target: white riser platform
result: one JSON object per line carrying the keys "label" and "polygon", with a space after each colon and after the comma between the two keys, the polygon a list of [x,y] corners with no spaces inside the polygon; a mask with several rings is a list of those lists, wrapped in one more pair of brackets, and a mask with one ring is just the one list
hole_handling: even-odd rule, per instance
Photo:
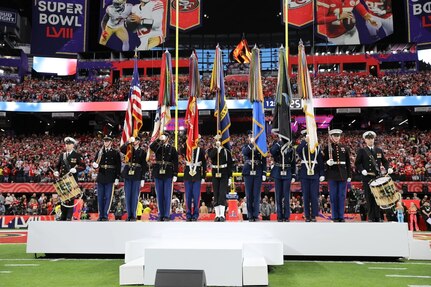
{"label": "white riser platform", "polygon": [[[306,256],[365,256],[388,257],[409,257],[409,240],[407,224],[391,223],[322,223],[292,222],[288,223],[270,222],[226,222],[222,223],[208,222],[69,222],[47,221],[35,221],[29,222],[27,246],[27,253],[54,253],[77,254],[126,254],[126,242],[136,240],[160,238],[174,230],[183,233],[203,234],[204,238],[226,237],[232,240],[236,237],[247,238],[261,238],[262,234],[283,242],[283,255]],[[179,238],[182,236],[177,234],[174,238]]]}

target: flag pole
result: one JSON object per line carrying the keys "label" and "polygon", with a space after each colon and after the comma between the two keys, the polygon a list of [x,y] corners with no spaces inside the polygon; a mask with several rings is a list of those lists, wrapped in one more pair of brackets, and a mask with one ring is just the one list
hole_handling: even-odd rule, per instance
{"label": "flag pole", "polygon": [[286,56],[286,63],[287,69],[288,71],[289,53],[289,48],[288,37],[289,39],[288,32],[289,19],[288,12],[288,4],[289,0],[284,0],[284,8],[283,6],[285,17],[285,38]]}
{"label": "flag pole", "polygon": [[[179,68],[178,70],[179,61],[178,57],[179,57],[178,53],[179,47],[179,0],[175,0],[176,2],[176,26],[175,33],[176,37],[175,46],[175,51],[176,55],[175,60],[175,91],[176,103],[178,103],[178,76]],[[178,104],[176,104],[175,113],[175,138],[174,145],[177,150],[178,150]]]}

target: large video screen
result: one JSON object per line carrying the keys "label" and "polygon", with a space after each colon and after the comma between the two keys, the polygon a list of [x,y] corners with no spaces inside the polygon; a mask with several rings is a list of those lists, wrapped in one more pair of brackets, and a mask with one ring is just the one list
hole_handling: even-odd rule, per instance
{"label": "large video screen", "polygon": [[56,58],[46,57],[33,57],[33,68],[37,73],[43,73],[56,74],[60,76],[66,76],[75,75],[77,71],[77,59]]}

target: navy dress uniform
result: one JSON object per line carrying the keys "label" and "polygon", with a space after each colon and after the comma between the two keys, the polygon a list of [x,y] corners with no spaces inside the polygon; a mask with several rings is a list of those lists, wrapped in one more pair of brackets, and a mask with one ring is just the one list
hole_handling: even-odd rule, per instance
{"label": "navy dress uniform", "polygon": [[[76,182],[78,182],[78,172],[85,170],[85,164],[82,155],[74,150],[74,145],[76,144],[76,140],[70,137],[65,137],[64,141],[66,148],[66,152],[60,154],[59,158],[55,167],[56,171],[54,172],[54,176],[58,177],[62,177],[70,172],[73,176]],[[73,212],[74,199],[73,198],[62,203],[61,208],[61,212],[60,221],[68,221],[72,220]]]}
{"label": "navy dress uniform", "polygon": [[390,167],[388,169],[389,163],[385,157],[383,151],[379,148],[374,146],[374,142],[376,135],[376,133],[372,131],[368,131],[363,134],[363,138],[366,143],[366,147],[359,149],[357,152],[355,163],[356,170],[362,174],[362,181],[366,199],[368,211],[368,221],[378,222],[382,221],[380,210],[370,189],[369,185],[370,181],[381,175],[381,166],[383,166],[388,172],[390,175],[393,171]]}
{"label": "navy dress uniform", "polygon": [[307,222],[315,222],[318,214],[319,181],[324,181],[324,167],[323,158],[320,150],[320,146],[317,147],[314,153],[309,154],[309,150],[308,143],[303,139],[297,148],[297,153],[301,161],[301,166],[300,170],[299,175],[301,182],[301,187],[303,196],[305,220]]}
{"label": "navy dress uniform", "polygon": [[95,156],[95,160],[93,163],[93,168],[98,169],[98,173],[96,181],[97,183],[97,196],[98,200],[99,216],[98,221],[107,221],[110,208],[112,200],[112,196],[114,189],[114,183],[118,184],[121,172],[121,159],[120,152],[112,148],[112,137],[106,135],[103,140],[104,144],[100,151],[97,152]]}
{"label": "navy dress uniform", "polygon": [[202,148],[198,147],[192,150],[192,162],[187,162],[184,170],[185,199],[186,203],[186,221],[197,221],[199,216],[199,207],[201,191],[201,183],[205,180],[206,174],[206,168],[207,164],[206,161],[205,152]]}
{"label": "navy dress uniform", "polygon": [[290,195],[291,183],[295,181],[296,175],[296,157],[295,150],[291,147],[290,143],[283,140],[279,140],[274,142],[271,147],[270,152],[274,160],[274,164],[271,171],[271,176],[274,180],[275,186],[275,194],[277,218],[278,222],[289,222],[290,215],[291,211],[290,206]]}
{"label": "navy dress uniform", "polygon": [[219,136],[216,136],[216,146],[208,150],[207,154],[212,164],[212,183],[214,198],[214,207],[216,215],[215,221],[225,221],[226,196],[230,185],[231,181],[233,166],[231,151],[221,145]]}
{"label": "navy dress uniform", "polygon": [[264,156],[255,148],[254,139],[250,137],[250,143],[243,146],[242,153],[244,157],[244,166],[242,172],[243,177],[244,175],[246,197],[247,199],[246,203],[247,205],[247,213],[249,221],[253,222],[258,220],[259,213],[260,209],[261,191],[262,181],[266,179],[266,172],[267,168],[266,157]]}
{"label": "navy dress uniform", "polygon": [[160,138],[151,143],[150,148],[155,154],[156,161],[152,169],[152,175],[155,180],[156,193],[159,215],[158,221],[169,221],[170,219],[171,203],[173,187],[173,182],[177,181],[178,167],[178,153],[174,146],[168,143],[170,134],[166,133],[160,136]]}
{"label": "navy dress uniform", "polygon": [[146,161],[146,151],[140,147],[140,138],[138,137],[135,138],[131,137],[128,142],[124,143],[120,148],[121,153],[127,154],[127,150],[129,145],[131,145],[131,155],[129,161],[125,163],[124,167],[121,174],[124,179],[124,187],[126,203],[126,208],[128,216],[126,221],[136,221],[136,213],[140,192],[140,188],[144,186],[145,174],[148,170],[148,165]]}
{"label": "navy dress uniform", "polygon": [[332,220],[336,222],[344,222],[345,198],[346,200],[347,182],[351,182],[351,175],[350,152],[349,148],[347,146],[340,144],[340,139],[342,130],[338,129],[333,129],[328,132],[330,138],[329,145],[325,147],[324,152],[325,172],[325,177],[328,182],[330,197]]}

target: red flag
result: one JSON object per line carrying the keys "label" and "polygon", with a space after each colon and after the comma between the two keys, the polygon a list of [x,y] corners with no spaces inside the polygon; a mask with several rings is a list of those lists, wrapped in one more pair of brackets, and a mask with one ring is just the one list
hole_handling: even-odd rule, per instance
{"label": "red flag", "polygon": [[[141,90],[139,84],[139,75],[137,65],[137,59],[135,56],[134,61],[134,69],[132,81],[128,99],[128,104],[126,112],[122,135],[121,140],[121,145],[128,141],[130,137],[137,137],[142,126],[142,119],[141,96]],[[130,158],[131,154],[131,150],[129,147],[125,156],[125,161],[128,162]]]}
{"label": "red flag", "polygon": [[186,143],[187,147],[186,156],[186,160],[190,162],[192,161],[192,155],[193,149],[197,148],[198,144],[199,136],[199,127],[197,98],[200,97],[201,90],[200,87],[200,82],[198,66],[198,61],[195,53],[193,52],[189,60],[189,98],[186,112],[185,121],[188,130],[187,133],[187,139]]}
{"label": "red flag", "polygon": [[[190,0],[186,1],[179,1],[179,29],[184,30],[188,30],[188,29],[197,27],[201,25],[201,7],[202,0]],[[170,27],[176,27],[176,0],[170,0]]]}
{"label": "red flag", "polygon": [[[288,0],[288,18],[289,24],[297,27],[301,27],[305,25],[310,24],[314,21],[314,1],[310,0],[303,0],[299,1],[293,0]],[[282,6],[283,16],[283,23],[287,22],[286,21],[285,12],[285,0],[282,1],[283,8]]]}

